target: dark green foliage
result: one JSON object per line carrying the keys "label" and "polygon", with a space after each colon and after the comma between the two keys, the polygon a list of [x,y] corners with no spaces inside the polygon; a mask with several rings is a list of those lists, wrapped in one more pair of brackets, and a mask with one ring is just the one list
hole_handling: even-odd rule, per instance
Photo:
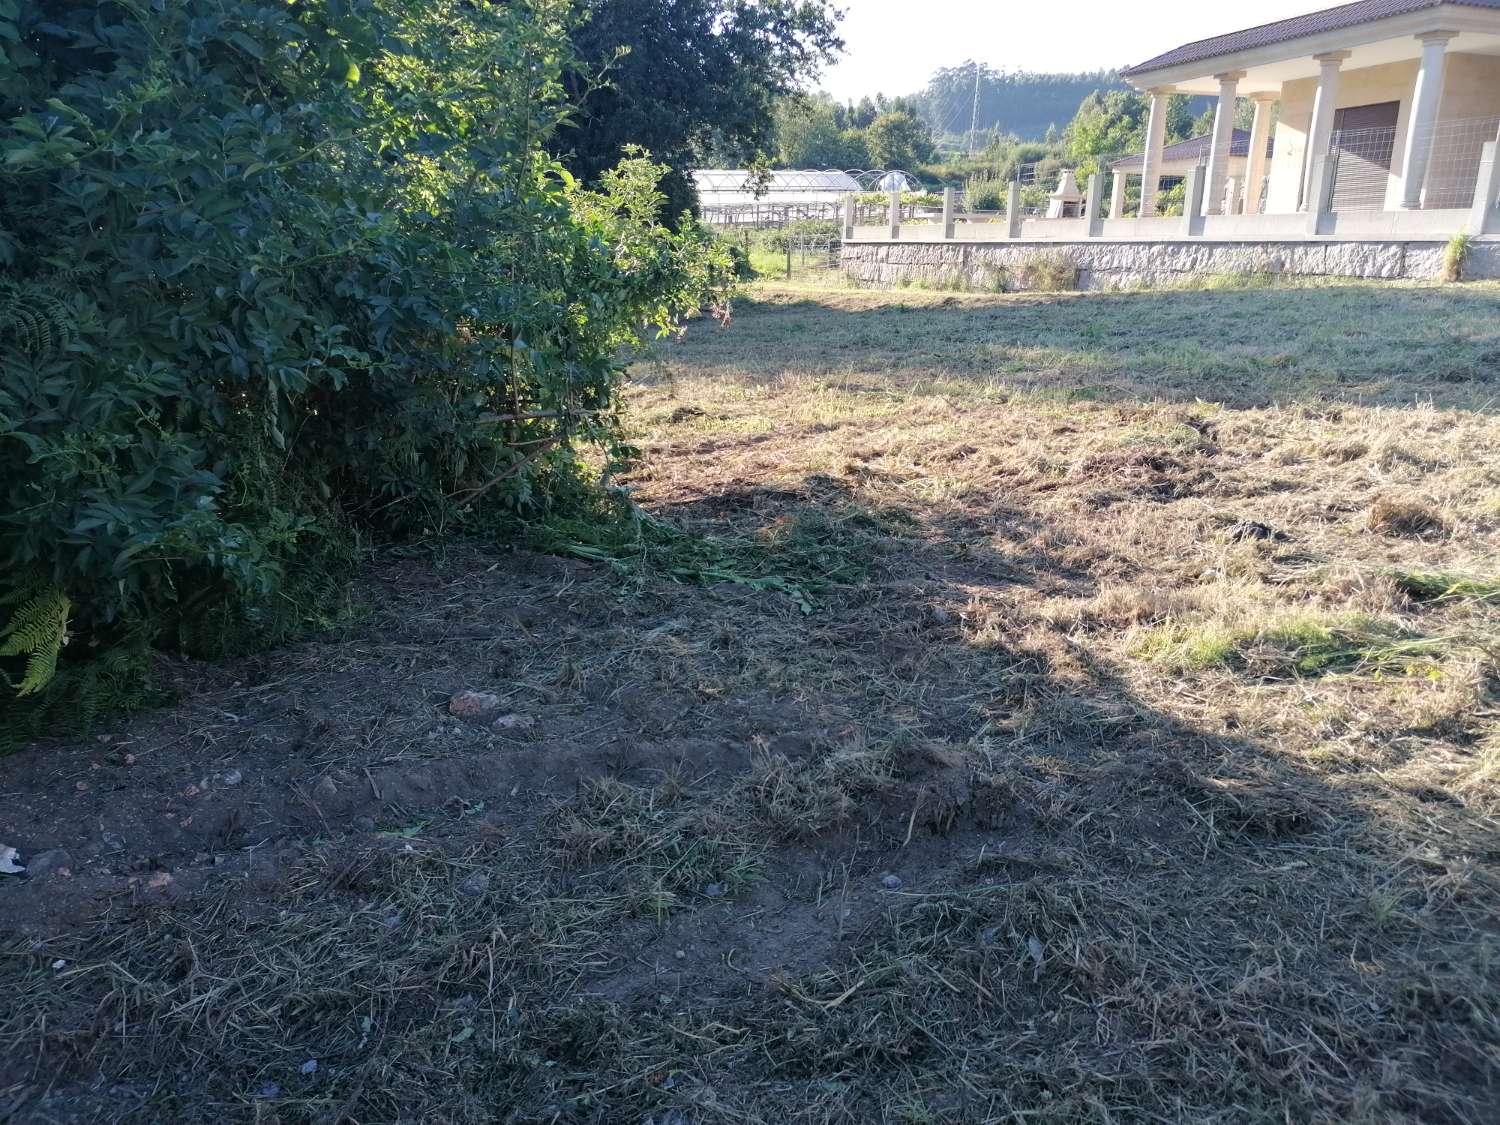
{"label": "dark green foliage", "polygon": [[903,110],[894,110],[880,114],[866,131],[865,138],[871,162],[882,169],[912,169],[930,159],[933,152],[931,133],[926,123],[919,115]]}
{"label": "dark green foliage", "polygon": [[769,251],[785,253],[789,247],[793,249],[808,248],[831,248],[836,250],[840,244],[842,235],[841,225],[834,221],[811,219],[791,221],[783,226],[765,229],[757,233],[756,239],[760,246]]}
{"label": "dark green foliage", "polygon": [[628,145],[644,145],[677,173],[668,193],[675,211],[691,199],[684,172],[707,158],[733,165],[748,163],[757,152],[774,153],[773,114],[777,99],[803,86],[842,45],[835,32],[835,12],[826,0],[573,0],[573,7],[585,17],[572,35],[583,67],[566,78],[569,98],[579,109],[572,122],[548,143],[577,175],[588,181],[616,163]]}
{"label": "dark green foliage", "polygon": [[569,6],[564,2],[186,0],[151,6],[0,0],[0,256],[0,597],[11,603],[9,657],[52,659],[18,590],[27,582],[71,601],[71,613],[46,617],[75,636],[62,660],[167,639],[194,651],[220,652],[280,639],[334,612],[360,538],[432,538],[479,531],[545,507],[548,473],[568,473],[576,442],[611,442],[619,350],[648,326],[664,330],[726,291],[729,258],[693,226],[674,234],[658,225],[660,168],[636,151],[586,191],[544,154],[544,143],[563,119]]}
{"label": "dark green foliage", "polygon": [[829,95],[820,93],[812,96],[793,96],[782,99],[777,106],[775,118],[776,144],[776,162],[779,166],[797,169],[866,169],[872,165],[864,126],[856,125],[857,109],[838,104]]}

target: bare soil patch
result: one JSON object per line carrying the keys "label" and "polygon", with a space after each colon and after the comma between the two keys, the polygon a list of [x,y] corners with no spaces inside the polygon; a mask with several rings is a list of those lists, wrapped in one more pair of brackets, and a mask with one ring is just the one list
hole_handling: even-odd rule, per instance
{"label": "bare soil patch", "polygon": [[[644,458],[624,482],[652,521],[607,541],[557,533],[556,556],[486,549],[372,563],[355,596],[370,612],[351,632],[235,663],[170,667],[180,702],[84,740],[40,744],[0,762],[0,842],[49,859],[35,877],[0,876],[0,1117],[18,1121],[501,1122],[1488,1122],[1500,1100],[1500,673],[1500,427],[1487,381],[1497,290],[1397,287],[1057,298],[770,292],[640,366],[630,405]],[[1357,332],[1367,316],[1381,319],[1379,348]]]}

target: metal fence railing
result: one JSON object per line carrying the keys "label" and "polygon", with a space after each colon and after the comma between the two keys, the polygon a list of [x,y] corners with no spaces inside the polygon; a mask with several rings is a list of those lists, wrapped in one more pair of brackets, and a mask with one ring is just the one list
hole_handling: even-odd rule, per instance
{"label": "metal fence railing", "polygon": [[1496,140],[1500,129],[1500,115],[1437,123],[1429,138],[1417,137],[1415,143],[1421,144],[1425,138],[1432,145],[1422,199],[1423,209],[1448,208],[1467,208],[1472,206],[1484,143]]}
{"label": "metal fence railing", "polygon": [[1422,209],[1462,209],[1472,206],[1484,145],[1500,135],[1500,115],[1441,122],[1406,139],[1394,126],[1335,131],[1330,140],[1330,208],[1335,211],[1380,211],[1391,202],[1392,175],[1399,175],[1398,156],[1404,156],[1404,143],[1425,146],[1429,152],[1424,183],[1417,199]]}

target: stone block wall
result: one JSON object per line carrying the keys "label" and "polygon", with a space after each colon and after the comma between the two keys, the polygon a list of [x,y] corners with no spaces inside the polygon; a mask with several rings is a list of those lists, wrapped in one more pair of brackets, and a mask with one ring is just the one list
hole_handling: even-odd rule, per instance
{"label": "stone block wall", "polygon": [[[1078,288],[1097,289],[1168,285],[1191,276],[1270,273],[1278,275],[1372,279],[1436,279],[1442,275],[1445,242],[1304,240],[1237,242],[1194,241],[1092,241],[936,242],[845,241],[840,255],[843,272],[853,282],[874,287],[921,286],[979,290],[1024,289],[1029,267],[1039,260],[1063,258],[1078,268]],[[1476,241],[1470,248],[1465,278],[1500,278],[1500,242]]]}

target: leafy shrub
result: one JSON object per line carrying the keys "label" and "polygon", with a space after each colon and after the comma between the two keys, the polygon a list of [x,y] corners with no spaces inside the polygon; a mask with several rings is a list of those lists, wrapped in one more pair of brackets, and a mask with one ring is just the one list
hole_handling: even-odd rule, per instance
{"label": "leafy shrub", "polygon": [[1008,182],[987,173],[969,177],[965,185],[965,201],[967,209],[974,212],[988,211],[992,212],[1005,211],[1008,206]]}
{"label": "leafy shrub", "polygon": [[805,219],[792,221],[781,227],[762,230],[757,235],[757,241],[764,250],[785,253],[789,244],[794,249],[805,247],[810,248],[830,247],[837,249],[841,243],[842,232],[840,223],[824,220]]}
{"label": "leafy shrub", "polygon": [[202,651],[269,642],[301,627],[342,584],[360,538],[425,538],[494,530],[502,520],[546,509],[551,481],[575,474],[577,442],[612,443],[619,352],[646,327],[663,332],[728,289],[729,255],[689,221],[676,233],[658,223],[660,168],[636,152],[592,191],[573,181],[541,147],[561,119],[567,0],[385,0],[264,3],[253,0],[182,0],[156,5],[68,5],[40,0],[0,0],[0,282],[0,629],[29,691],[48,679],[55,642],[64,658],[164,640]]}

